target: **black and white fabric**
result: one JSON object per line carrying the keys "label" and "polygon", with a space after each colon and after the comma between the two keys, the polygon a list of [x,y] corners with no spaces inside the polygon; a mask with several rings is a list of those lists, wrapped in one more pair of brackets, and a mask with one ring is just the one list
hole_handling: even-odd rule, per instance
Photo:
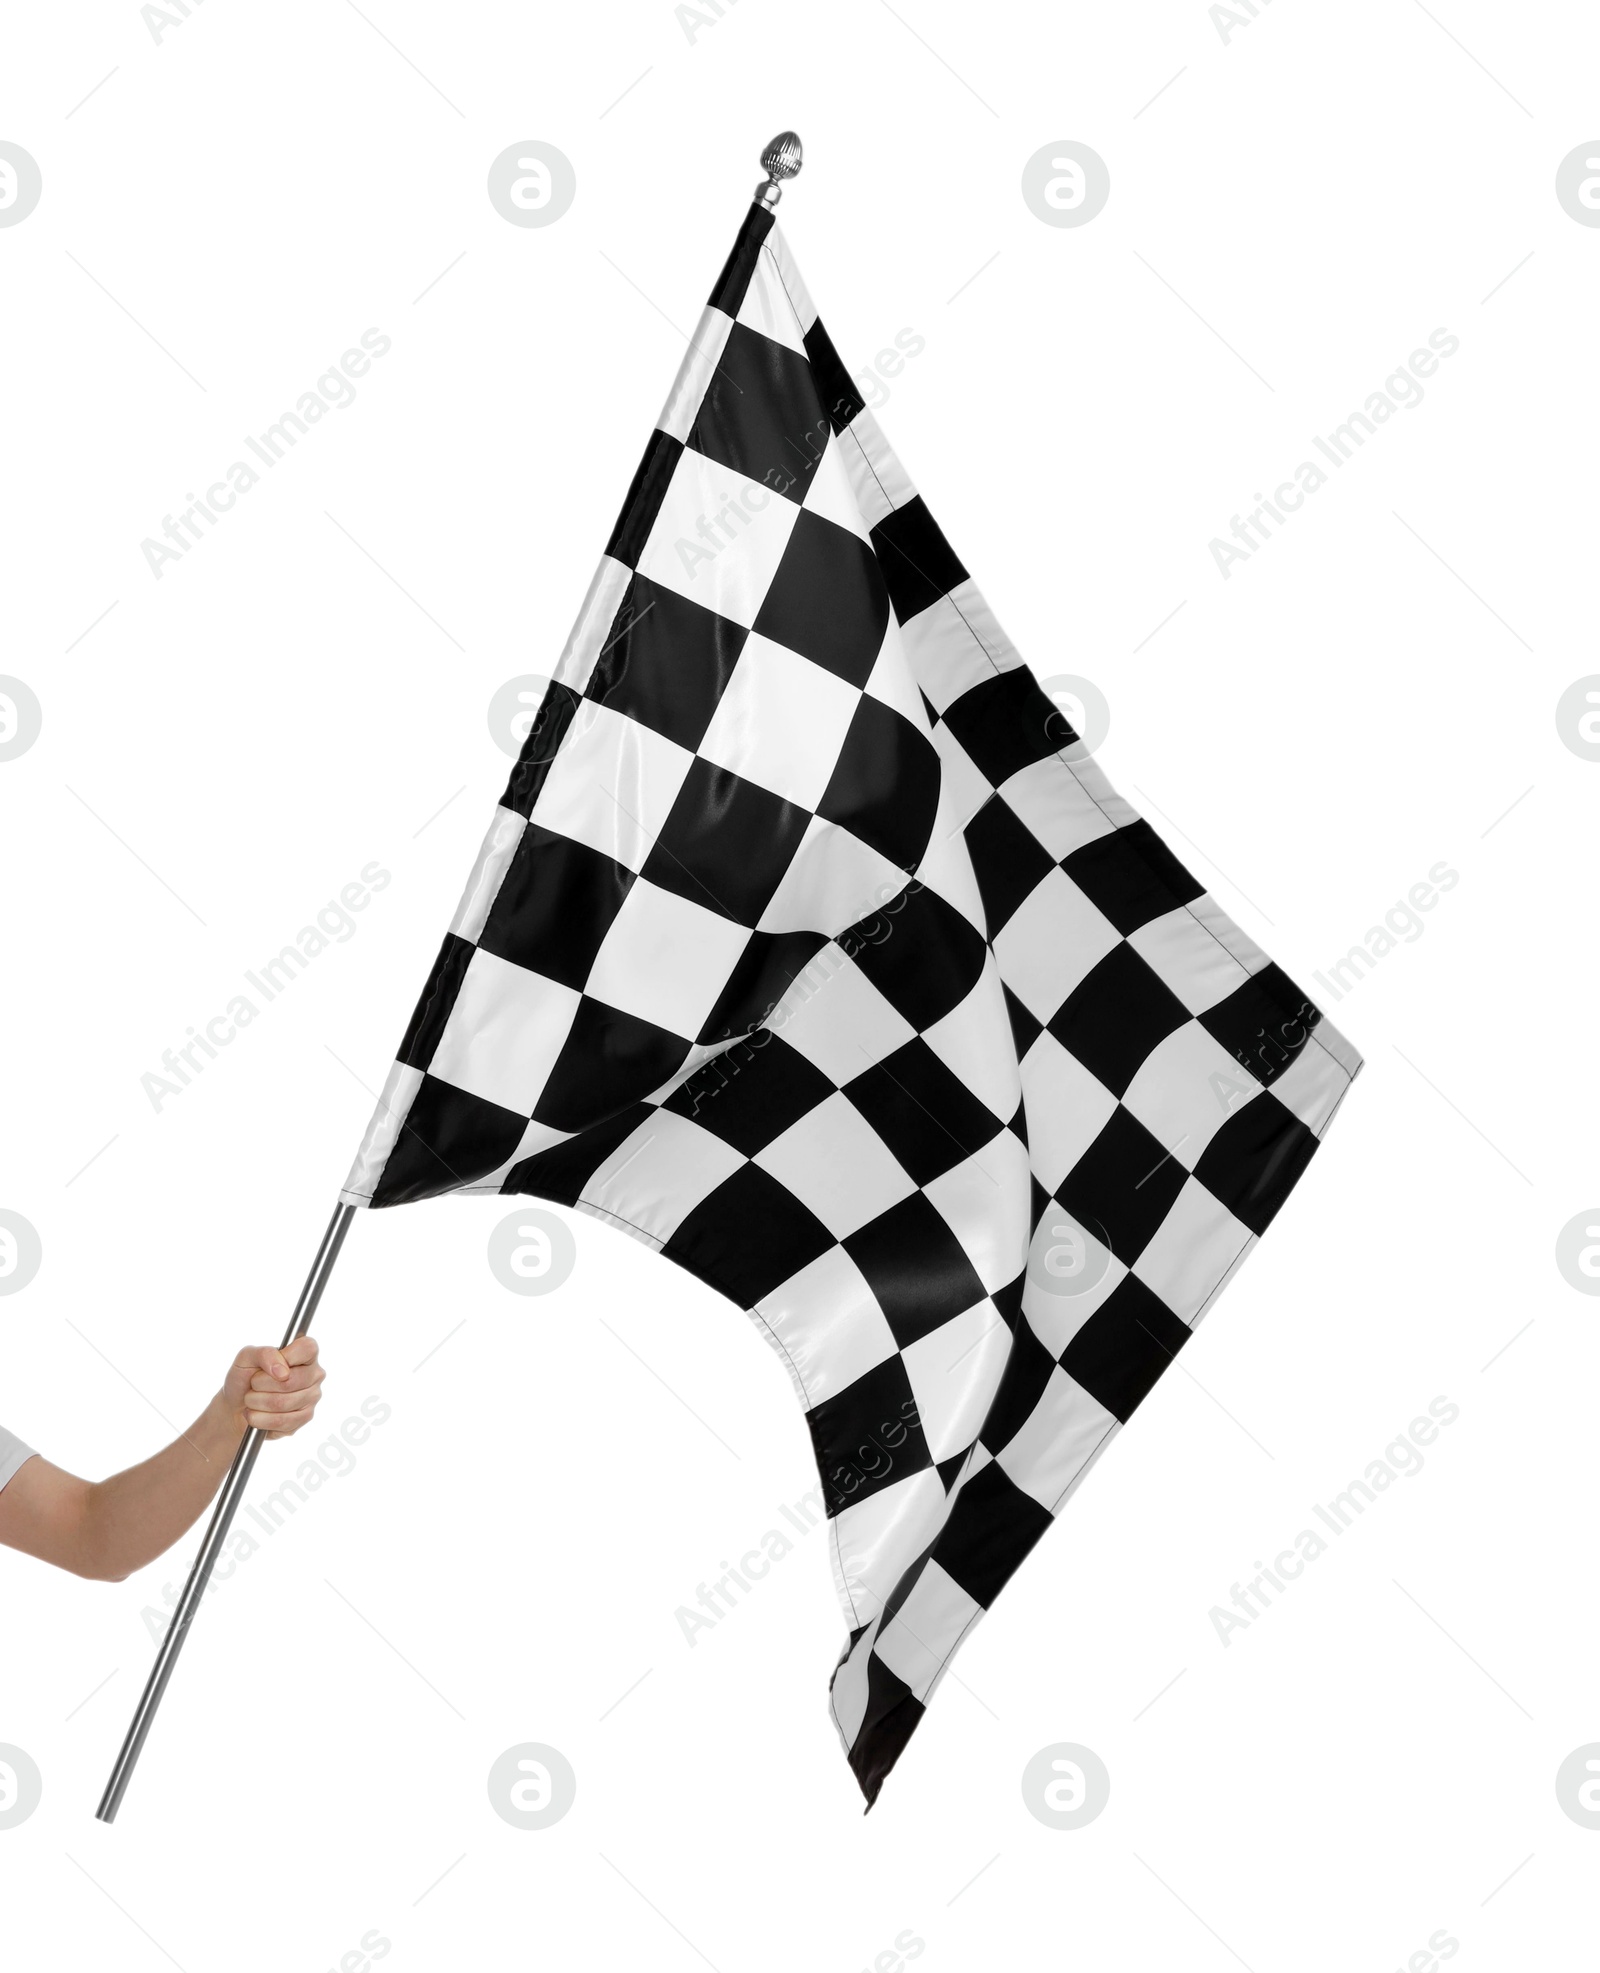
{"label": "black and white fabric", "polygon": [[907,1742],[953,1652],[1147,1393],[1303,1173],[1360,1060],[1112,788],[1012,647],[886,443],[830,342],[771,214],[753,208],[704,314],[435,962],[342,1197],[382,1207],[453,1191],[536,1195],[578,1208],[651,1244],[754,1315],[794,1380],[820,1467],[848,1640],[831,1686],[833,1715],[869,1803]]}

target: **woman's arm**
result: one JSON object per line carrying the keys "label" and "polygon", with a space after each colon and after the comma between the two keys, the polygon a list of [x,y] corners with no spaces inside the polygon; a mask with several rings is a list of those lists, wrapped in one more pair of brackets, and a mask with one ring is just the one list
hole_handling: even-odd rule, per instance
{"label": "woman's arm", "polygon": [[156,1558],[192,1526],[217,1491],[247,1427],[259,1428],[270,1438],[287,1437],[313,1417],[324,1376],[315,1339],[306,1336],[283,1350],[265,1345],[240,1351],[221,1389],[187,1433],[146,1461],[99,1483],[85,1481],[36,1456],[27,1460],[0,1493],[0,1542],[88,1579],[118,1581]]}

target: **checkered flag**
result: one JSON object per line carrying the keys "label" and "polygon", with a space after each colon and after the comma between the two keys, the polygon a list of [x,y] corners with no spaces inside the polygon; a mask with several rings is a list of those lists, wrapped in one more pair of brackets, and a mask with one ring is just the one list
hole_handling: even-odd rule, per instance
{"label": "checkered flag", "polygon": [[835,1723],[870,1804],[956,1649],[1153,1384],[1302,1175],[1360,1060],[1116,793],[1013,649],[868,413],[824,329],[769,209],[753,207],[710,300],[478,857],[346,1185],[345,1204],[387,1206],[450,1192],[531,1194],[588,1212],[664,1253],[752,1314],[786,1366],[804,1410],[824,1487],[835,1581],[850,1633],[830,1690]]}

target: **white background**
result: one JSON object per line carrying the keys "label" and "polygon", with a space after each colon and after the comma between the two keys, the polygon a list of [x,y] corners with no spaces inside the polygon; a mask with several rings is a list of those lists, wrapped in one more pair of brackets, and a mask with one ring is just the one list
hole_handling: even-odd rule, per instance
{"label": "white background", "polygon": [[[11,8],[0,32],[0,134],[40,161],[44,199],[1,243],[6,671],[43,703],[39,744],[0,768],[6,948],[0,1202],[39,1229],[44,1266],[0,1311],[0,1417],[59,1463],[98,1476],[145,1455],[199,1409],[241,1342],[276,1340],[508,768],[485,722],[497,686],[552,664],[775,130],[798,126],[808,160],[780,215],[824,320],[852,370],[908,328],[925,339],[877,415],[1034,672],[1091,677],[1112,705],[1108,774],[1368,1058],[1328,1143],[1267,1241],[969,1644],[867,1820],[824,1706],[843,1627],[816,1535],[691,1649],[674,1614],[815,1483],[806,1436],[782,1369],[742,1315],[626,1238],[575,1216],[576,1273],[545,1300],[508,1294],[484,1257],[501,1202],[451,1200],[359,1218],[323,1310],[327,1432],[373,1397],[393,1416],[207,1603],[116,1827],[91,1815],[154,1648],[147,1620],[194,1543],[112,1588],[0,1554],[0,1737],[39,1763],[43,1805],[0,1840],[7,1964],[318,1973],[380,1932],[390,1965],[871,1968],[909,1932],[921,1964],[1390,1970],[1447,1930],[1465,1969],[1580,1963],[1600,1839],[1561,1813],[1556,1766],[1600,1731],[1593,1659],[1596,1311],[1557,1272],[1556,1235],[1595,1198],[1592,835],[1600,772],[1561,744],[1554,707],[1594,658],[1594,297],[1600,239],[1557,204],[1556,165],[1592,136],[1600,25],[1578,5],[1279,0],[1225,40],[1199,0],[1102,10],[744,1],[691,37],[664,0],[579,8],[209,1],[156,42],[131,0],[81,0],[69,13]],[[393,350],[206,539],[156,581],[139,547],[374,326]],[[1442,326],[1461,349],[1267,546],[1223,580],[1207,547]],[[393,881],[332,947],[159,1114],[140,1082],[373,859]],[[1460,1417],[1269,1612],[1223,1645],[1209,1614],[1440,1395]],[[576,1807],[546,1832],[510,1828],[487,1798],[490,1762],[524,1740],[557,1746],[578,1774]],[[1027,1759],[1055,1741],[1088,1744],[1111,1771],[1110,1807],[1080,1832],[1041,1826],[1018,1787]],[[530,138],[572,158],[578,198],[547,230],[507,225],[484,193],[491,159]],[[1110,203],[1081,230],[1040,224],[1019,193],[1025,160],[1068,137],[1107,159]],[[1340,1003],[1313,982],[1442,859],[1461,881]],[[315,1449],[266,1454],[256,1498]]]}

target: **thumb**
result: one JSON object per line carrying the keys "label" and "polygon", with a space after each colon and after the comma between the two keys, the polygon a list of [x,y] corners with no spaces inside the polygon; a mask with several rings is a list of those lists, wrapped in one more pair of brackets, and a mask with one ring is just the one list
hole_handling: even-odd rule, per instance
{"label": "thumb", "polygon": [[281,1381],[287,1380],[290,1374],[290,1370],[282,1351],[275,1347],[264,1347],[260,1352],[260,1366]]}

